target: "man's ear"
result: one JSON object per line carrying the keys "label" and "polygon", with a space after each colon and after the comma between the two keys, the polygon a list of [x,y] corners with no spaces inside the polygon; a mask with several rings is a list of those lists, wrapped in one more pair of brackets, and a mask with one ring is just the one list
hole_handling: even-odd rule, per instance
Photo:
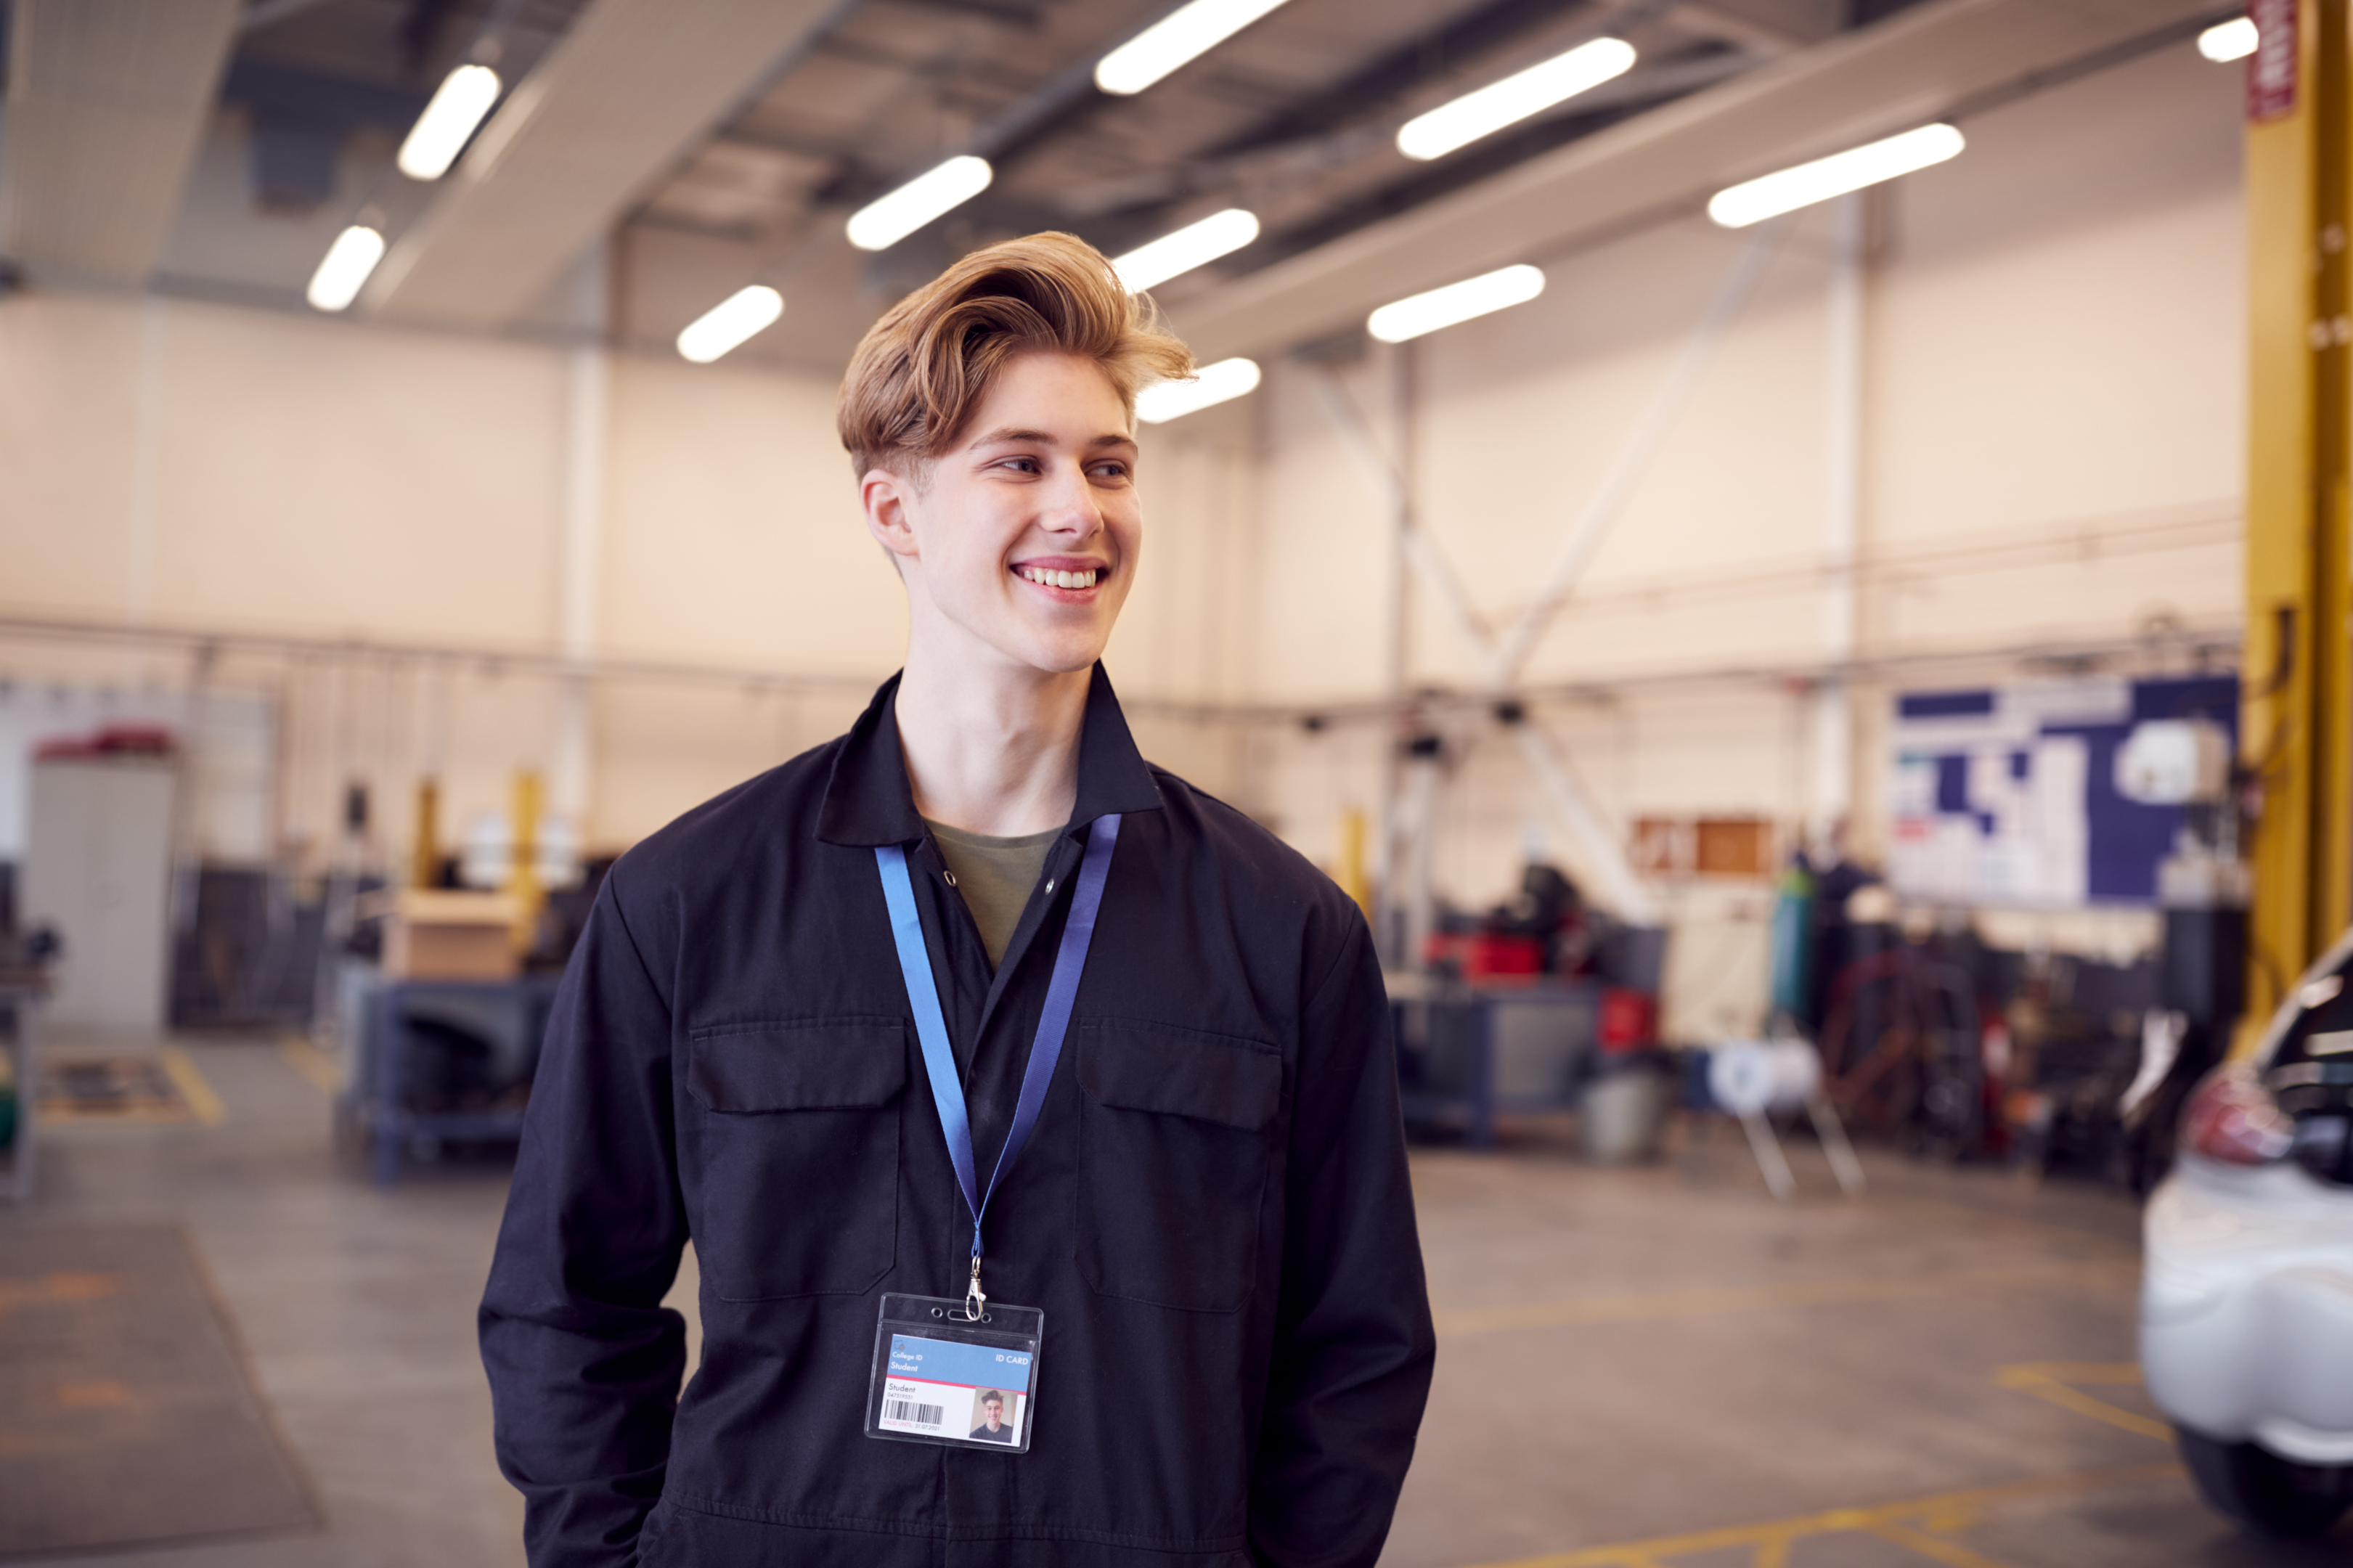
{"label": "man's ear", "polygon": [[880,467],[870,470],[860,480],[860,500],[869,531],[895,560],[919,558],[919,552],[908,510],[914,498],[914,487],[904,478]]}

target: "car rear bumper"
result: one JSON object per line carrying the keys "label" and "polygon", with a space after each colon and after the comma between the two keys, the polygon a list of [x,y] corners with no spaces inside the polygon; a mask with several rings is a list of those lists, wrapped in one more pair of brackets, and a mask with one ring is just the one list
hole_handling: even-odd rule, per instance
{"label": "car rear bumper", "polygon": [[2148,1391],[2160,1410],[2177,1424],[2225,1441],[2255,1441],[2284,1458],[2314,1465],[2353,1465],[2353,1190],[2327,1187],[2291,1164],[2243,1170],[2186,1154],[2147,1205],[2141,1315],[2141,1360]]}

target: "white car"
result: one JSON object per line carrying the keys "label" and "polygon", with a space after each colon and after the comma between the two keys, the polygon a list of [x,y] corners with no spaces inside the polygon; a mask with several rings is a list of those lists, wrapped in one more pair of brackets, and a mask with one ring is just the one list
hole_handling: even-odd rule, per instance
{"label": "white car", "polygon": [[2225,1064],[2202,1082],[2182,1110],[2179,1163],[2152,1196],[2146,1215],[2140,1346],[2147,1389],[2175,1428],[2183,1456],[2208,1500],[2223,1512],[2270,1534],[2305,1538],[2327,1532],[2353,1503],[2353,932],[2304,975],[2249,1059]]}

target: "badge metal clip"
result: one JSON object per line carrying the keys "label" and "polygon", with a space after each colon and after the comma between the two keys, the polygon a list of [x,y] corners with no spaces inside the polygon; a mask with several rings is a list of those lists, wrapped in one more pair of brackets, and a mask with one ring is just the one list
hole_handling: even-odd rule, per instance
{"label": "badge metal clip", "polygon": [[981,1258],[976,1252],[972,1260],[970,1281],[961,1314],[952,1312],[950,1316],[966,1322],[979,1322],[985,1319],[987,1298],[980,1282]]}

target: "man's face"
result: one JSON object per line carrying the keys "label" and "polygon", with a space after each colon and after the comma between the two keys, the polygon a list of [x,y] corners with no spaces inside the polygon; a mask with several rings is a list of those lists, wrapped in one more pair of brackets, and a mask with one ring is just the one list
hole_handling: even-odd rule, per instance
{"label": "man's face", "polygon": [[1100,657],[1128,592],[1141,548],[1141,518],[1134,477],[1137,452],[1123,403],[1101,370],[1085,359],[1057,353],[1026,352],[1008,362],[952,447],[935,459],[927,487],[878,468],[861,482],[871,530],[901,559],[919,640],[939,633],[962,654],[1057,675],[1086,669]]}
{"label": "man's face", "polygon": [[1003,1408],[1002,1402],[996,1400],[990,1400],[984,1403],[983,1410],[986,1424],[990,1429],[995,1429],[1001,1426]]}

